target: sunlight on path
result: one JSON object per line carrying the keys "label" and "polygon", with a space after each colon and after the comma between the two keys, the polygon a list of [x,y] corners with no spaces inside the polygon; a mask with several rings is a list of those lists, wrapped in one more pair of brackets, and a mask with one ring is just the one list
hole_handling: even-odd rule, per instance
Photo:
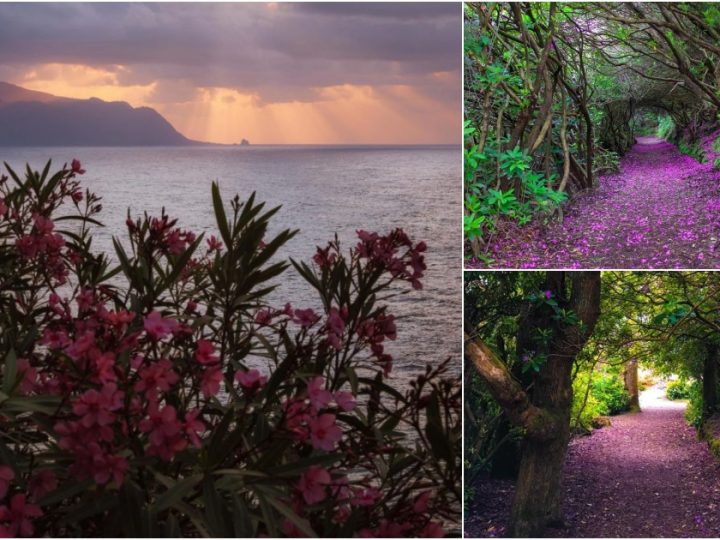
{"label": "sunlight on path", "polygon": [[[711,161],[702,164],[680,153],[676,147],[665,141],[654,137],[639,137],[638,142],[622,160],[619,174],[599,178],[597,188],[588,192],[577,194],[565,208],[565,217],[563,223],[553,222],[546,226],[540,219],[523,228],[511,224],[500,232],[489,250],[497,268],[712,268],[720,266],[720,172],[714,170]],[[482,266],[479,262],[470,261],[467,267]]]}
{"label": "sunlight on path", "polygon": [[657,384],[640,393],[640,406],[642,411],[646,411],[649,409],[678,409],[683,411],[686,409],[687,403],[682,400],[670,401],[666,396],[667,383],[663,382],[658,384]]}
{"label": "sunlight on path", "polygon": [[566,464],[564,483],[566,492],[565,509],[570,527],[557,533],[563,536],[594,537],[715,537],[720,535],[720,467],[708,451],[706,443],[698,441],[694,430],[684,419],[685,402],[672,402],[665,397],[665,383],[661,383],[640,394],[641,412],[624,414],[612,418],[612,426],[595,432],[592,436],[575,439],[571,444]]}
{"label": "sunlight on path", "polygon": [[[666,383],[660,383],[641,393],[640,402],[642,411],[611,417],[612,426],[594,431],[592,435],[574,438],[570,444],[563,477],[565,528],[547,530],[547,535],[553,537],[720,537],[720,465],[709,453],[706,443],[698,441],[695,431],[684,419],[685,403],[667,400],[665,396]],[[470,537],[502,536],[509,517],[514,485],[512,480],[486,480],[474,487],[476,492],[473,504],[466,513],[466,535]]]}

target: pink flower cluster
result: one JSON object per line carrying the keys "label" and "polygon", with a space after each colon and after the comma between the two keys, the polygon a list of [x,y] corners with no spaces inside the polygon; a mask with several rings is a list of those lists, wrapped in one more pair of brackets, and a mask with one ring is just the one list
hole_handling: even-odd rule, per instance
{"label": "pink flower cluster", "polygon": [[54,222],[39,214],[34,214],[34,227],[31,232],[18,238],[15,245],[22,257],[27,260],[42,261],[43,266],[47,268],[48,272],[60,283],[64,283],[67,276],[67,268],[62,256],[62,248],[66,245],[62,235],[54,233]]}
{"label": "pink flower cluster", "polygon": [[[423,276],[426,266],[423,253],[427,250],[425,242],[420,242],[414,245],[405,232],[398,228],[383,236],[362,230],[356,231],[360,241],[355,249],[361,258],[365,258],[378,267],[387,269],[393,277],[410,282],[414,289],[422,289],[422,284],[420,280]],[[400,249],[406,249],[403,254],[399,255]]]}
{"label": "pink flower cluster", "polygon": [[375,317],[367,319],[360,324],[357,330],[358,336],[370,344],[371,350],[378,362],[382,367],[386,376],[389,376],[392,369],[393,357],[385,352],[383,343],[385,339],[396,340],[397,334],[394,316],[381,313]]}
{"label": "pink flower cluster", "polygon": [[33,523],[34,519],[42,516],[43,512],[38,505],[30,501],[36,501],[57,487],[57,481],[54,473],[47,469],[38,471],[28,478],[27,485],[28,493],[17,492],[7,497],[12,483],[15,478],[15,473],[11,467],[4,465],[0,465],[0,504],[6,497],[10,500],[0,506],[0,538],[25,537],[32,537],[35,531]]}
{"label": "pink flower cluster", "polygon": [[332,392],[326,389],[325,380],[322,376],[316,376],[307,382],[305,392],[297,398],[285,402],[286,426],[298,441],[308,442],[316,449],[328,451],[334,451],[342,437],[342,431],[338,425],[336,411],[352,411],[356,405],[354,397],[350,392],[344,391]]}

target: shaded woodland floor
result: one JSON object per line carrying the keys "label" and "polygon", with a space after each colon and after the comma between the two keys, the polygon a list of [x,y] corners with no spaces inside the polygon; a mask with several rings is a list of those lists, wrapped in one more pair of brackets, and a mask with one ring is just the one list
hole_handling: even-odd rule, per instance
{"label": "shaded woodland floor", "polygon": [[[720,267],[720,172],[713,170],[712,160],[702,164],[680,153],[676,147],[660,139],[639,136],[638,142],[622,159],[619,174],[599,178],[597,188],[577,195],[565,206],[563,221],[546,224],[539,218],[524,228],[509,223],[501,227],[489,249],[489,254],[494,260],[493,267],[502,268],[713,268]],[[472,259],[465,264],[469,268],[479,268],[486,265]],[[708,137],[703,145],[708,151],[710,146]]]}
{"label": "shaded woodland floor", "polygon": [[[547,536],[559,537],[720,537],[720,465],[709,452],[706,443],[698,441],[694,429],[686,424],[683,416],[684,404],[665,400],[663,388],[653,387],[641,396],[642,412],[624,414],[612,418],[612,426],[594,432],[592,436],[576,438],[571,442],[564,472],[563,485],[566,529],[548,529]],[[513,491],[513,482],[504,480],[481,480],[477,486],[473,504],[466,510],[465,537],[502,536],[507,522]]]}

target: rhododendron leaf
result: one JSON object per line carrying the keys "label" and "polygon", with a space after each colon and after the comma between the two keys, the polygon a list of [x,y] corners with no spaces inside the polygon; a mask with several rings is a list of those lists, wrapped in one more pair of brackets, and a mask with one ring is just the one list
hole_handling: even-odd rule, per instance
{"label": "rhododendron leaf", "polygon": [[93,485],[93,481],[90,479],[79,482],[67,482],[43,497],[39,501],[40,507],[48,506],[56,504],[67,499],[68,500],[72,499],[74,496],[87,490]]}
{"label": "rhododendron leaf", "polygon": [[159,513],[168,508],[175,506],[197,486],[203,478],[203,474],[196,474],[176,482],[157,498],[151,508],[153,512]]}
{"label": "rhododendron leaf", "polygon": [[227,248],[230,249],[233,245],[229,227],[221,196],[220,197],[219,186],[217,182],[213,182],[211,187],[213,204],[217,225],[222,238]]}

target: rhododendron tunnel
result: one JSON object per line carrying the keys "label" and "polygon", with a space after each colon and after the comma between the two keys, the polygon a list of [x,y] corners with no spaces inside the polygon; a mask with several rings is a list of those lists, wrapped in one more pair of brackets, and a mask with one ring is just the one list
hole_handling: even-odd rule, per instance
{"label": "rhododendron tunnel", "polygon": [[[232,199],[228,212],[216,183],[211,189],[218,232],[207,236],[186,230],[168,215],[127,218],[127,238],[114,238],[114,255],[94,251],[92,232],[100,227],[101,199],[81,186],[78,176],[86,173],[77,159],[56,172],[27,169],[21,177],[7,165],[0,186],[0,536],[239,536],[437,536],[457,534],[460,508],[460,382],[445,360],[429,365],[408,384],[393,382],[393,359],[385,344],[403,330],[387,306],[392,295],[422,288],[425,243],[415,242],[399,228],[386,234],[358,231],[356,245],[343,252],[337,239],[318,249],[310,262],[282,261],[279,250],[297,231],[284,231],[268,239],[268,224],[275,212],[254,199]],[[317,306],[297,305],[290,299],[273,306],[267,299],[285,271],[296,271],[318,295]]]}

